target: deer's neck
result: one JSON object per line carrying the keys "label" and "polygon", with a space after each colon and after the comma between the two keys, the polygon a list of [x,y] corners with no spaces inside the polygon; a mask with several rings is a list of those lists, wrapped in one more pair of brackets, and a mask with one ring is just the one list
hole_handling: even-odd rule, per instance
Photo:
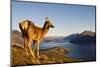
{"label": "deer's neck", "polygon": [[43,34],[46,35],[48,33],[49,29],[50,28],[44,28],[43,30]]}
{"label": "deer's neck", "polygon": [[50,28],[46,26],[46,25],[45,23],[42,29],[43,31],[44,36],[45,35],[48,33],[49,29]]}

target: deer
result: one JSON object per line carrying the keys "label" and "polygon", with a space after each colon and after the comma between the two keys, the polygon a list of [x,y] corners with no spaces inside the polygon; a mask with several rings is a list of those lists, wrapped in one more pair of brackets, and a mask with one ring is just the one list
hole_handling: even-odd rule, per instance
{"label": "deer", "polygon": [[[27,49],[28,50],[29,50],[30,53],[33,58],[37,58],[35,57],[40,58],[41,58],[39,53],[39,49],[40,43],[44,37],[48,32],[50,28],[54,28],[54,26],[50,20],[49,20],[47,16],[44,24],[43,27],[40,27],[34,24],[32,21],[28,20],[24,20],[19,23],[19,27],[22,33],[24,40],[24,44],[25,54],[28,55]],[[32,49],[32,43],[34,43],[33,51]],[[35,54],[35,49],[36,51],[36,57]]]}

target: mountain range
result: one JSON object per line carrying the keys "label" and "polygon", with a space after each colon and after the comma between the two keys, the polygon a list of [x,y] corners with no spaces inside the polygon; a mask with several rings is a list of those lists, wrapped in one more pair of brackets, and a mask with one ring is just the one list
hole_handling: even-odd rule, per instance
{"label": "mountain range", "polygon": [[[69,42],[76,43],[96,43],[96,33],[91,31],[85,31],[79,34],[75,34],[74,37],[72,34],[73,38],[69,40],[71,41]],[[71,36],[71,35],[70,34],[70,36]]]}
{"label": "mountain range", "polygon": [[[68,41],[72,43],[96,43],[96,33],[91,31],[84,31],[84,32],[73,34],[66,36],[49,36],[43,37],[45,38],[41,41],[44,42],[61,42]],[[13,30],[12,33],[12,43],[23,44],[23,38],[21,32],[20,32],[17,30]]]}

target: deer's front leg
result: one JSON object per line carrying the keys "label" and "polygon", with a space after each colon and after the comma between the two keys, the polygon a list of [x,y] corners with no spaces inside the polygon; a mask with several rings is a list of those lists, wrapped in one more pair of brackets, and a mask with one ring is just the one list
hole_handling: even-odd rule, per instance
{"label": "deer's front leg", "polygon": [[39,41],[37,41],[37,57],[40,58],[41,58],[39,54]]}

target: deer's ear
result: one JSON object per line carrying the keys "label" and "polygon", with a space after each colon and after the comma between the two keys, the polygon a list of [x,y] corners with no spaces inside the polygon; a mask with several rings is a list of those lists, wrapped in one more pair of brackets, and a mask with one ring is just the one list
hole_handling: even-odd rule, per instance
{"label": "deer's ear", "polygon": [[48,17],[46,17],[46,21],[50,20],[48,18]]}

